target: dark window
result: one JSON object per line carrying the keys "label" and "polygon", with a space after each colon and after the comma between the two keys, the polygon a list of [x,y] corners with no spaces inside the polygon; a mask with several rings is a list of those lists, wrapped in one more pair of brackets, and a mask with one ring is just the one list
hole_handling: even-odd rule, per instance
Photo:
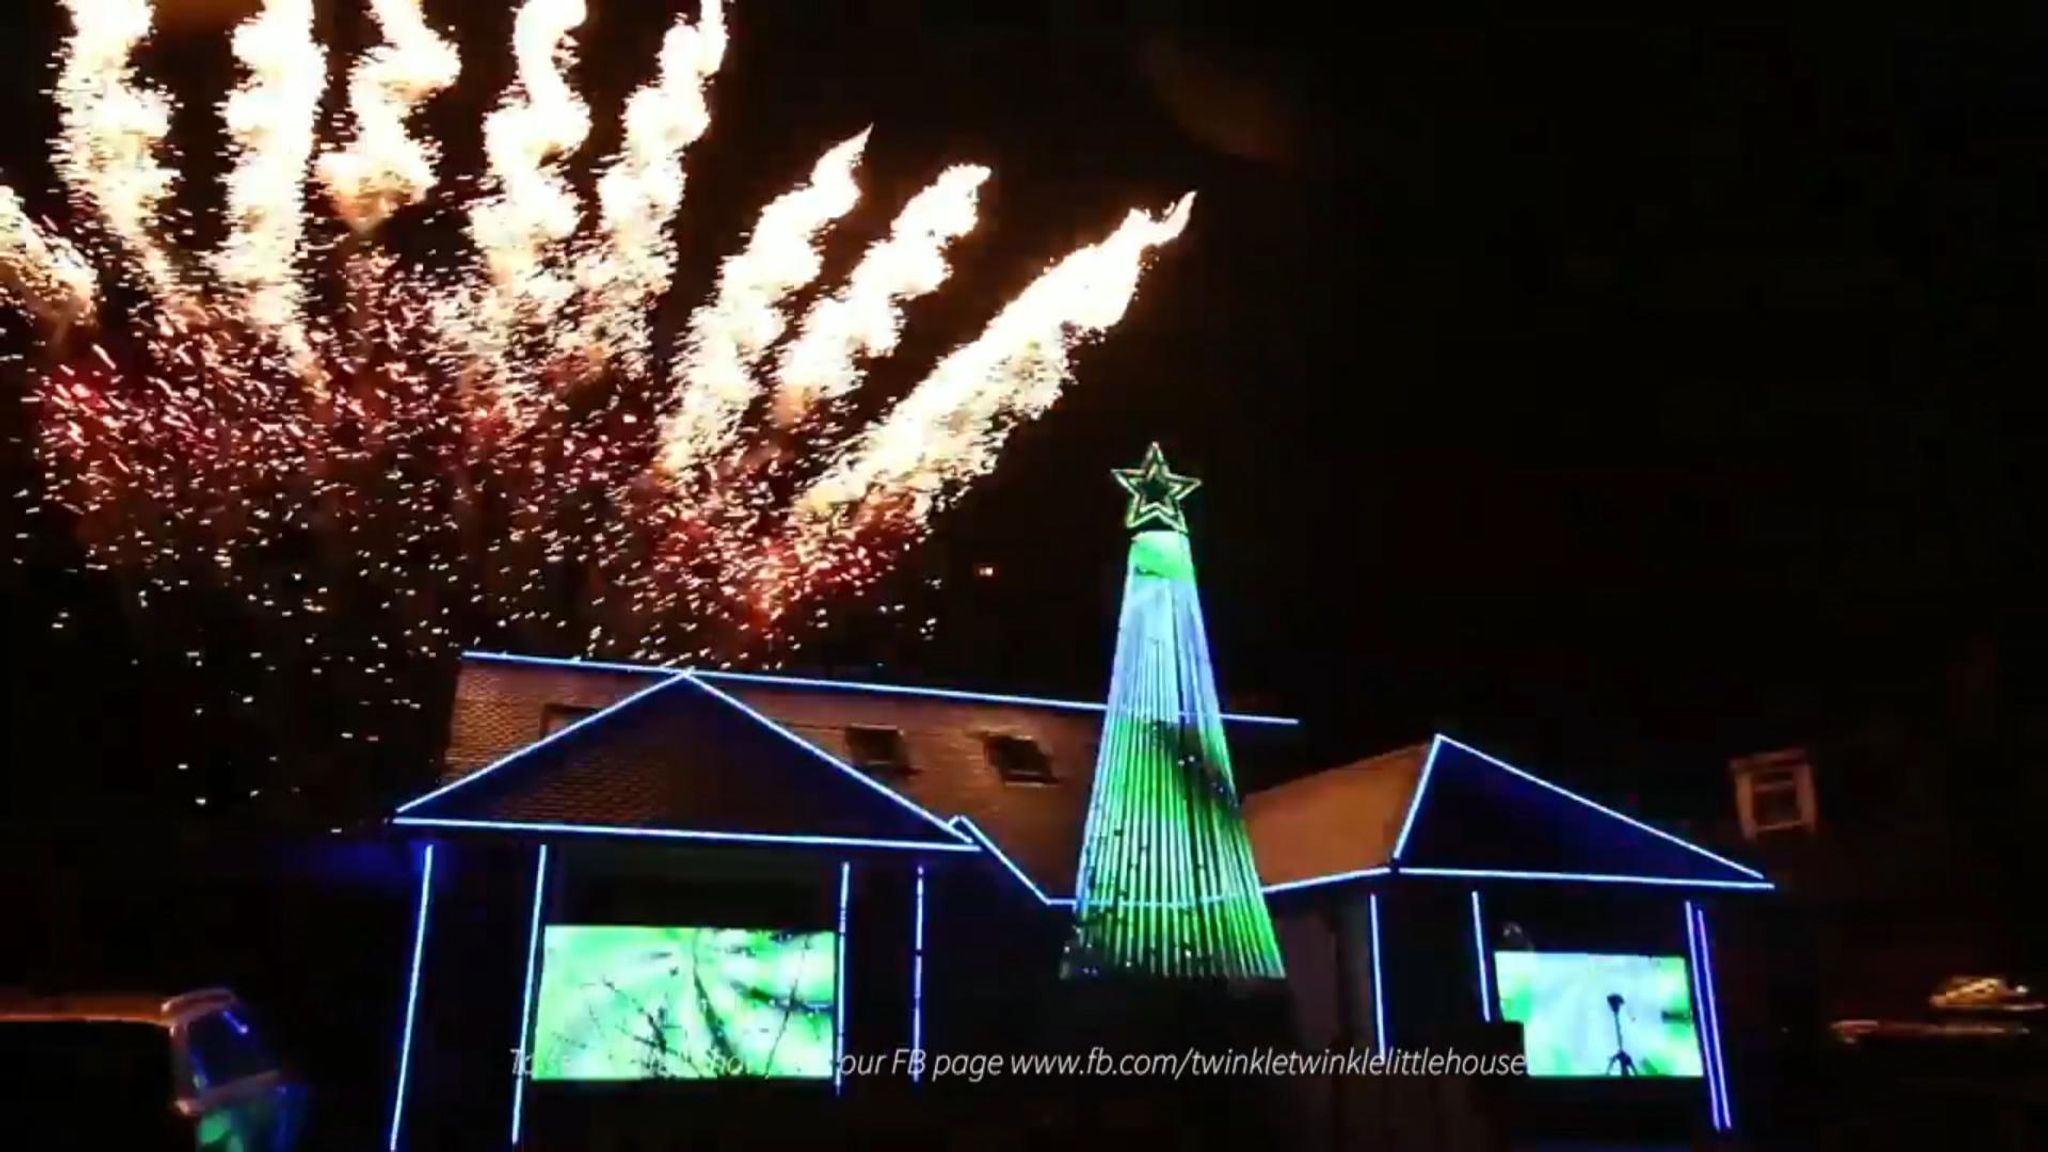
{"label": "dark window", "polygon": [[594,714],[598,710],[593,707],[551,703],[544,707],[541,736],[545,737],[582,720]]}
{"label": "dark window", "polygon": [[230,1008],[192,1020],[187,1029],[187,1045],[192,1060],[194,1077],[202,1091],[275,1070],[275,1063],[257,1036],[245,1009]]}
{"label": "dark window", "polygon": [[1803,819],[1797,775],[1788,771],[1779,773],[1758,773],[1751,782],[1751,787],[1754,822],[1761,831],[1803,826]]}
{"label": "dark window", "polygon": [[993,734],[985,737],[985,748],[989,760],[1006,783],[1037,784],[1049,784],[1056,781],[1048,755],[1038,743],[1029,737],[1003,734]]}
{"label": "dark window", "polygon": [[848,727],[845,732],[850,763],[856,768],[875,775],[902,776],[912,773],[907,744],[899,728],[857,725]]}

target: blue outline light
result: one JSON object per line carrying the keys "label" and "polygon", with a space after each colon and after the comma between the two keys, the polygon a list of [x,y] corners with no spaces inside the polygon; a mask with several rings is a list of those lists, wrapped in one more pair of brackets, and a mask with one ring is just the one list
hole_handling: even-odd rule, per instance
{"label": "blue outline light", "polygon": [[726,843],[946,852],[976,852],[981,850],[972,843],[826,836],[822,835],[729,832],[535,822],[527,822],[425,817],[395,817],[390,822],[396,826],[581,835],[601,835]]}
{"label": "blue outline light", "polygon": [[1397,863],[1404,852],[1430,782],[1438,752],[1446,739],[1440,735],[1433,737],[1425,761],[1390,858],[1391,862]]}
{"label": "blue outline light", "polygon": [[1446,736],[1439,735],[1436,739],[1465,751],[1519,777],[1620,821],[1757,880],[1766,879],[1761,872],[1730,860],[1674,835],[1610,808]]}
{"label": "blue outline light", "polygon": [[923,1002],[926,895],[926,866],[921,861],[916,867],[913,949],[911,1041],[913,1057],[910,1076],[913,1084],[921,1079],[921,1060],[923,1048]]}
{"label": "blue outline light", "polygon": [[387,1144],[387,1152],[397,1152],[409,1075],[409,1067],[431,897],[435,844],[427,843],[424,852],[419,901],[416,912],[415,937],[402,1036],[400,1059]]}
{"label": "blue outline light", "polygon": [[1381,949],[1381,940],[1378,893],[1371,893],[1368,899],[1372,953],[1373,981],[1373,1003],[1375,1023],[1375,1051],[1384,1052],[1390,1051],[1385,1021],[1385,1003]]}
{"label": "blue outline light", "polygon": [[[829,689],[882,694],[907,695],[975,703],[1049,708],[1100,713],[1106,710],[1106,703],[948,689],[833,680],[726,671],[696,671],[692,675],[774,686]],[[1295,718],[1255,714],[1221,713],[1226,722],[1298,728],[1301,722]]]}
{"label": "blue outline light", "polygon": [[[883,694],[909,695],[969,702],[1101,712],[1107,707],[1105,703],[990,693],[963,690],[715,670],[628,664],[495,652],[473,651],[462,654],[465,660],[585,669],[671,677],[684,675],[797,688],[819,688]],[[1295,718],[1253,714],[1224,713],[1223,719],[1233,722],[1298,728],[1301,722]]]}
{"label": "blue outline light", "polygon": [[1694,904],[1690,901],[1684,901],[1683,908],[1686,925],[1689,974],[1695,1011],[1701,1020],[1698,1037],[1707,1088],[1711,1124],[1717,1131],[1721,1130],[1721,1117],[1719,1088],[1712,1061],[1710,1032],[1704,1022],[1705,1000],[1701,984],[1701,963],[1698,948],[1697,926],[1694,917]]}
{"label": "blue outline light", "polygon": [[1013,875],[1044,905],[1056,907],[1072,907],[1075,900],[1071,897],[1053,897],[1046,894],[1011,858],[1007,856],[985,832],[968,817],[961,815],[953,817],[951,822],[955,827],[963,830],[979,843],[980,847],[992,855]]}
{"label": "blue outline light", "polygon": [[684,673],[682,678],[745,715],[880,795],[894,802],[908,812],[931,824],[962,844],[968,843],[967,838],[930,811],[815,745],[787,727],[713,685],[704,682],[699,673]]}
{"label": "blue outline light", "polygon": [[394,815],[401,815],[417,807],[471,783],[516,762],[573,733],[608,717],[646,697],[670,687],[683,679],[679,674],[670,676],[561,728],[535,742],[456,780],[401,805],[395,810]]}
{"label": "blue outline light", "polygon": [[1698,924],[1700,954],[1703,965],[1703,983],[1705,988],[1707,1021],[1712,1038],[1712,1064],[1719,1087],[1719,1123],[1722,1131],[1733,1130],[1732,1108],[1726,1075],[1721,1031],[1718,1011],[1710,934],[1703,908],[1691,907],[1691,915]]}
{"label": "blue outline light", "polygon": [[845,1052],[846,971],[848,920],[851,861],[842,861],[841,865],[837,925],[837,958],[835,966],[835,1052],[833,1082],[835,1094],[842,1090]]}
{"label": "blue outline light", "polygon": [[1392,870],[1386,866],[1376,866],[1368,868],[1267,885],[1262,888],[1263,895],[1270,895],[1313,887],[1341,883],[1346,881],[1390,874]]}
{"label": "blue outline light", "polygon": [[521,1140],[523,1121],[523,1093],[530,1071],[528,1065],[534,995],[534,983],[539,953],[549,846],[543,842],[538,851],[530,925],[527,964],[522,996],[520,1033],[515,1064],[515,1080],[511,1124],[511,1145],[516,1148]]}
{"label": "blue outline light", "polygon": [[1768,891],[1775,887],[1768,880],[1746,881],[1678,878],[1634,875],[1427,867],[1405,867],[1400,870],[1403,875],[1465,878],[1629,884],[1670,887]]}
{"label": "blue outline light", "polygon": [[1471,893],[1471,907],[1478,980],[1478,991],[1483,1020],[1490,1023],[1493,1019],[1487,954],[1481,907],[1481,895],[1475,888]]}

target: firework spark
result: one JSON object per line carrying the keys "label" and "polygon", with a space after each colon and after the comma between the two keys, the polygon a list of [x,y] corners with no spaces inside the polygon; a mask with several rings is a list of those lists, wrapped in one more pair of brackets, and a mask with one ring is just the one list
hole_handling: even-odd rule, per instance
{"label": "firework spark", "polygon": [[[160,212],[175,175],[159,158],[172,105],[134,77],[130,58],[151,27],[145,0],[66,0],[74,21],[56,92],[64,119],[58,166],[84,222],[77,249],[39,225],[0,188],[0,271],[10,300],[49,324],[97,320],[98,339],[66,340],[32,383],[51,496],[72,515],[96,565],[132,574],[139,599],[153,603],[198,587],[230,591],[327,644],[345,639],[358,672],[404,652],[430,658],[486,633],[602,655],[692,659],[758,647],[794,625],[793,606],[868,582],[928,528],[933,513],[990,466],[1011,428],[1050,407],[1070,374],[1070,348],[1121,319],[1150,254],[1186,226],[1190,200],[1159,216],[1136,212],[1105,239],[1065,255],[866,429],[839,426],[871,363],[896,351],[906,303],[947,281],[949,248],[974,228],[986,167],[954,165],[900,208],[889,232],[792,324],[795,303],[821,277],[832,226],[855,208],[866,131],[826,151],[802,185],[772,200],[679,336],[674,366],[656,368],[654,315],[673,275],[685,153],[711,125],[707,93],[728,47],[724,11],[715,0],[667,31],[654,80],[627,99],[620,150],[598,172],[595,211],[587,220],[565,163],[591,132],[591,113],[567,81],[583,0],[524,0],[514,20],[515,81],[485,125],[486,195],[468,205],[474,258],[454,267],[409,264],[375,243],[379,226],[437,185],[437,147],[407,124],[461,69],[453,44],[426,26],[417,0],[369,0],[382,39],[349,70],[349,140],[318,152],[314,129],[327,67],[308,0],[268,0],[234,37],[245,78],[223,107],[235,155],[224,196],[228,240],[212,260],[187,262],[161,238]],[[352,238],[336,249],[307,243],[309,178]],[[387,628],[342,636],[323,622],[367,615]],[[334,256],[345,274],[311,287]]]}
{"label": "firework spark", "polygon": [[669,282],[674,266],[674,243],[669,230],[683,198],[682,153],[710,127],[706,88],[722,62],[727,40],[720,0],[707,0],[697,25],[678,20],[664,39],[658,80],[629,97],[624,116],[625,146],[597,182],[603,238],[579,259],[577,279],[585,294],[587,313],[583,337],[641,372],[650,338],[645,310]]}
{"label": "firework spark", "polygon": [[435,183],[436,150],[430,142],[414,138],[405,126],[412,112],[432,96],[454,84],[461,69],[455,45],[435,34],[426,24],[417,0],[371,0],[371,10],[386,42],[365,54],[350,75],[349,96],[355,131],[351,144],[323,153],[318,167],[337,214],[358,234],[372,232],[396,210],[421,200]]}
{"label": "firework spark", "polygon": [[62,327],[90,318],[97,304],[97,274],[72,245],[60,238],[49,237],[27,214],[16,193],[0,185],[0,287],[10,303],[29,310],[45,322]]}
{"label": "firework spark", "polygon": [[907,204],[893,224],[890,235],[870,248],[841,292],[817,303],[805,319],[797,337],[784,349],[777,372],[776,418],[786,426],[798,424],[814,404],[844,396],[859,387],[861,361],[890,354],[900,337],[903,301],[935,291],[951,273],[943,255],[948,244],[975,228],[978,191],[991,173],[985,166],[961,165],[949,169]]}
{"label": "firework spark", "polygon": [[894,519],[898,530],[918,531],[963,483],[990,470],[1009,430],[1019,421],[1035,418],[1052,405],[1071,372],[1069,352],[1075,342],[1117,324],[1133,298],[1147,252],[1180,236],[1194,203],[1191,193],[1158,218],[1135,210],[1105,241],[1076,250],[1039,276],[993,320],[977,339],[951,353],[891,412],[861,436],[796,502],[793,520],[800,539],[798,550],[813,567],[853,562],[860,554],[854,542],[876,530],[877,521]]}
{"label": "firework spark", "polygon": [[64,0],[74,27],[55,89],[63,128],[57,151],[59,172],[81,207],[97,215],[113,239],[128,250],[148,289],[164,304],[183,303],[185,294],[180,273],[155,233],[157,210],[174,186],[175,174],[157,158],[170,124],[170,102],[161,92],[135,81],[131,61],[134,51],[148,37],[153,20],[149,0]]}
{"label": "firework spark", "polygon": [[296,267],[304,226],[303,207],[306,170],[313,152],[315,124],[326,78],[326,52],[314,38],[312,0],[266,0],[262,10],[234,32],[234,54],[248,72],[247,81],[226,100],[222,114],[240,155],[227,181],[228,238],[214,261],[219,279],[239,296],[239,310],[257,328],[279,338],[302,370],[310,366],[312,351],[298,322],[302,292]]}
{"label": "firework spark", "polygon": [[823,264],[817,241],[819,233],[854,207],[860,194],[853,175],[870,133],[865,130],[825,153],[816,164],[807,184],[771,202],[762,212],[747,248],[724,263],[714,298],[691,316],[679,406],[664,428],[660,465],[669,476],[685,476],[699,464],[714,463],[731,442],[746,408],[758,391],[754,371],[788,324],[780,305],[791,293],[815,280]]}
{"label": "firework spark", "polygon": [[471,209],[471,234],[489,271],[496,307],[491,323],[501,337],[505,328],[565,305],[573,287],[555,265],[560,248],[578,229],[582,207],[560,168],[559,160],[579,148],[590,130],[590,112],[568,83],[566,72],[573,63],[572,34],[586,19],[584,0],[526,0],[515,18],[514,47],[518,79],[501,106],[485,120],[485,145],[489,166],[500,192],[477,202]]}

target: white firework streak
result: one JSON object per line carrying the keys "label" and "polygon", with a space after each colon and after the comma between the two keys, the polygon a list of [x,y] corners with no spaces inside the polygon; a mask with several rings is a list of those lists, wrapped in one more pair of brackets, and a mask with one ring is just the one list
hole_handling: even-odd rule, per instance
{"label": "white firework streak", "polygon": [[903,301],[936,291],[951,273],[944,254],[949,243],[975,228],[978,191],[991,173],[985,166],[963,165],[950,168],[908,202],[893,223],[890,234],[869,249],[840,292],[815,304],[778,362],[776,417],[786,427],[799,423],[813,405],[849,394],[861,384],[863,361],[891,354],[901,334]]}
{"label": "white firework streak", "polygon": [[152,7],[148,0],[64,0],[74,25],[55,90],[63,128],[57,151],[57,169],[76,200],[95,214],[140,270],[144,285],[162,305],[179,310],[188,298],[178,271],[154,232],[158,207],[174,186],[175,172],[158,162],[157,155],[170,126],[170,101],[159,91],[134,80],[131,56],[152,29]]}
{"label": "white firework streak", "polygon": [[228,237],[212,262],[223,283],[239,295],[242,314],[257,329],[276,336],[302,369],[310,367],[312,353],[299,317],[302,291],[296,267],[304,231],[304,184],[315,143],[316,120],[326,78],[326,52],[313,36],[314,11],[311,0],[265,0],[262,10],[234,32],[233,51],[249,76],[222,106],[226,125],[240,155],[227,180]]}
{"label": "white firework streak", "polygon": [[683,477],[696,467],[711,464],[731,444],[745,410],[758,391],[752,372],[787,326],[779,305],[791,293],[815,280],[823,264],[815,242],[820,231],[855,207],[859,193],[853,174],[870,133],[865,130],[823,154],[806,185],[773,201],[763,210],[746,249],[723,263],[714,299],[692,313],[685,352],[679,406],[663,424],[659,463],[667,477]]}
{"label": "white firework streak", "polygon": [[413,137],[405,122],[422,103],[454,84],[461,70],[457,48],[426,25],[417,0],[371,0],[371,9],[386,42],[367,51],[351,72],[348,88],[355,136],[349,145],[324,152],[317,167],[336,213],[358,234],[370,233],[400,208],[420,201],[436,182],[437,151],[432,142]]}
{"label": "white firework streak", "polygon": [[576,232],[581,214],[578,199],[561,173],[558,161],[581,145],[590,130],[589,110],[567,83],[565,72],[573,61],[572,35],[586,16],[584,0],[527,0],[516,15],[514,39],[518,78],[499,108],[485,120],[485,145],[490,172],[501,190],[471,208],[470,232],[484,259],[500,314],[487,321],[500,330],[532,314],[542,315],[566,302],[572,286],[552,268],[559,246]]}
{"label": "white firework streak", "polygon": [[1159,218],[1134,210],[1107,240],[1075,250],[1037,278],[997,315],[977,339],[950,354],[894,409],[856,440],[848,452],[803,494],[794,511],[799,555],[821,556],[831,551],[832,536],[862,525],[864,518],[900,513],[921,524],[960,483],[988,471],[1011,426],[1042,414],[1056,399],[1070,372],[1068,350],[1077,339],[1105,330],[1120,320],[1134,294],[1148,252],[1181,234],[1194,202],[1190,193]]}
{"label": "white firework streak", "polygon": [[664,38],[657,81],[634,92],[625,106],[623,148],[599,179],[597,189],[603,238],[578,260],[577,277],[587,310],[578,339],[636,372],[644,371],[650,338],[647,311],[673,275],[675,245],[669,231],[684,195],[683,152],[707,131],[711,119],[705,91],[719,68],[728,43],[720,0],[704,0],[700,19],[694,26],[679,18]]}

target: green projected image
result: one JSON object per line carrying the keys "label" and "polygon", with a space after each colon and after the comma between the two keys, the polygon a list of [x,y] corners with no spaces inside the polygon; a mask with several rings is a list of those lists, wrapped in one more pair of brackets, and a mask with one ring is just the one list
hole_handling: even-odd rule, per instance
{"label": "green projected image", "polygon": [[533,1080],[610,1081],[739,1077],[831,1078],[835,1056],[836,935],[831,931],[797,932],[705,927],[664,928],[610,925],[549,925],[546,930],[530,1062]]}
{"label": "green projected image", "polygon": [[1500,1016],[1523,1024],[1528,1074],[1537,1077],[1700,1077],[1703,1073],[1687,968],[1683,957],[1498,951],[1494,958]]}

